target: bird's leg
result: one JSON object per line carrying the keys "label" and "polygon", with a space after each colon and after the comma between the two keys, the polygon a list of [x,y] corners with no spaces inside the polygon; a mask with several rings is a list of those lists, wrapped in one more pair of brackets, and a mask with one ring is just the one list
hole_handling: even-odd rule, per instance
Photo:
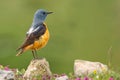
{"label": "bird's leg", "polygon": [[34,50],[35,52],[35,57],[38,58],[38,55],[36,49]]}
{"label": "bird's leg", "polygon": [[35,53],[33,49],[32,52],[34,59],[36,58],[35,55]]}
{"label": "bird's leg", "polygon": [[35,59],[43,59],[43,58],[38,56],[36,49],[34,49],[35,55]]}

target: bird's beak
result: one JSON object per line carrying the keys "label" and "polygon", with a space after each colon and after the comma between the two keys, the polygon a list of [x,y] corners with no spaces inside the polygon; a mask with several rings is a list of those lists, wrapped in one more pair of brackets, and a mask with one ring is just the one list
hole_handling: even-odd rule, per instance
{"label": "bird's beak", "polygon": [[47,14],[50,14],[54,12],[52,12],[47,12]]}

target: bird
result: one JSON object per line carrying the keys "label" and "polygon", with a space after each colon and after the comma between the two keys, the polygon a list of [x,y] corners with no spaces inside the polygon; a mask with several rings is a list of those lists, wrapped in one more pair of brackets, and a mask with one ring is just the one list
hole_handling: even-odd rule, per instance
{"label": "bird", "polygon": [[34,60],[36,58],[38,58],[37,51],[37,50],[42,48],[45,47],[48,42],[50,36],[48,28],[44,21],[45,21],[46,18],[48,14],[54,13],[53,12],[42,9],[38,9],[35,13],[33,19],[33,21],[28,31],[27,31],[25,39],[22,45],[17,49],[18,53],[17,52],[16,56],[22,55],[21,54],[28,50],[31,50],[33,55]]}

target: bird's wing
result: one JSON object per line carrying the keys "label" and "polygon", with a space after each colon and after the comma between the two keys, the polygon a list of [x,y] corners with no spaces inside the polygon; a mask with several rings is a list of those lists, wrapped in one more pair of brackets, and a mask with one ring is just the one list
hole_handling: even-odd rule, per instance
{"label": "bird's wing", "polygon": [[45,24],[39,24],[35,25],[36,28],[29,34],[27,34],[26,38],[23,44],[19,49],[18,47],[18,51],[20,49],[22,49],[28,46],[29,45],[33,44],[35,40],[38,40],[40,36],[41,36],[45,33],[46,29],[46,28]]}

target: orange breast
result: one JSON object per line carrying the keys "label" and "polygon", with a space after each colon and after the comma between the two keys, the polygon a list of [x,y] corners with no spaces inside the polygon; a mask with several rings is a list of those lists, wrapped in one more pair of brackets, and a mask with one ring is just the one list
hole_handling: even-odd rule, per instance
{"label": "orange breast", "polygon": [[28,49],[36,50],[42,48],[46,45],[48,41],[50,36],[49,33],[48,28],[43,36],[42,34],[42,36],[38,39],[40,40],[35,41],[34,44],[30,45],[25,48],[25,50],[30,50]]}

